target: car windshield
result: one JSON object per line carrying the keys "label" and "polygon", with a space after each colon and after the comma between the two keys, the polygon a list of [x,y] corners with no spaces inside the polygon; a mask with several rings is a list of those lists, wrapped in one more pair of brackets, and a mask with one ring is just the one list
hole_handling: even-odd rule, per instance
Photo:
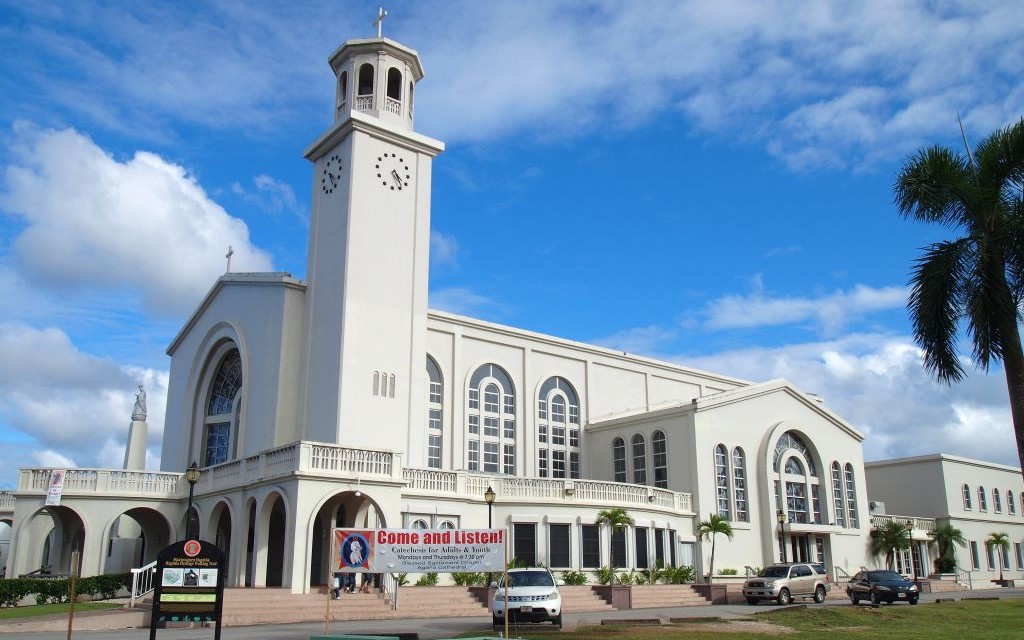
{"label": "car windshield", "polygon": [[902,576],[897,572],[889,570],[883,570],[881,571],[872,571],[868,572],[868,579],[875,582],[894,581],[899,581],[903,580]]}
{"label": "car windshield", "polygon": [[760,575],[761,577],[778,578],[787,577],[789,572],[789,566],[770,566],[763,569]]}
{"label": "car windshield", "polygon": [[521,571],[508,574],[508,584],[512,587],[540,587],[555,586],[550,573],[546,571],[539,571]]}

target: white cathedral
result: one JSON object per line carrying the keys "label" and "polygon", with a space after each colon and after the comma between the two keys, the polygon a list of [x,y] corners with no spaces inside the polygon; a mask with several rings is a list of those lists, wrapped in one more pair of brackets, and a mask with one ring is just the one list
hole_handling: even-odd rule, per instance
{"label": "white cathedral", "polygon": [[[334,122],[304,153],[314,167],[307,281],[282,273],[228,273],[218,279],[167,349],[172,358],[160,471],[144,471],[145,415],[135,415],[124,469],[67,469],[59,505],[44,504],[53,469],[21,469],[18,490],[0,497],[0,518],[11,525],[6,576],[13,577],[42,568],[67,574],[74,549],[80,550],[82,575],[123,572],[151,561],[162,547],[185,536],[189,490],[194,489],[194,524],[200,538],[216,542],[228,555],[228,587],[284,587],[301,594],[326,583],[329,563],[328,533],[336,526],[407,528],[507,528],[511,557],[557,570],[694,565],[698,576],[707,572],[711,544],[697,537],[698,522],[715,513],[730,521],[736,538],[716,541],[715,570],[757,567],[785,559],[823,563],[833,575],[880,563],[869,551],[872,506],[862,451],[863,434],[815,397],[784,380],[752,382],[427,308],[432,163],[444,144],[414,131],[414,89],[424,72],[417,52],[388,38],[350,39],[328,59],[336,82]],[[908,518],[914,532],[913,567],[923,576],[930,564],[927,531],[937,513]],[[615,533],[594,524],[599,510],[624,507],[634,525]],[[1016,509],[1021,474],[989,464]],[[202,472],[192,488],[182,473],[195,460]]]}

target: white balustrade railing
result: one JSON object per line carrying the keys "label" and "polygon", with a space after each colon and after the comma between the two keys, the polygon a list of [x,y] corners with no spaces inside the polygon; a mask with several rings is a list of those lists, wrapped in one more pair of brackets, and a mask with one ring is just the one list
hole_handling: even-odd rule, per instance
{"label": "white balustrade railing", "polygon": [[373,110],[373,95],[370,96],[357,96],[355,100],[355,108],[362,111],[365,110]]}
{"label": "white balustrade railing", "polygon": [[14,510],[16,498],[10,492],[6,491],[0,491],[0,511]]}
{"label": "white balustrade railing", "polygon": [[389,112],[395,115],[401,115],[401,102],[392,98],[388,97],[385,100],[385,111]]}
{"label": "white balustrade railing", "polygon": [[[183,473],[154,472],[150,471],[129,471],[113,469],[66,469],[62,489],[62,494],[125,494],[149,498],[154,497],[171,498],[187,495],[187,484],[183,481]],[[19,475],[19,492],[36,492],[45,494],[48,490],[53,469],[47,468],[22,468]]]}
{"label": "white balustrade railing", "polygon": [[132,581],[129,608],[133,608],[138,600],[140,600],[154,589],[154,578],[156,571],[156,566],[157,562],[153,561],[145,566],[131,569]]}
{"label": "white balustrade railing", "polygon": [[646,486],[594,480],[533,478],[479,474],[428,469],[405,468],[402,473],[406,484],[405,492],[430,494],[482,500],[487,487],[493,489],[500,500],[530,502],[578,503],[600,505],[618,505],[692,512],[692,495]]}
{"label": "white balustrade railing", "polygon": [[935,527],[935,519],[882,514],[871,516],[871,524],[873,528],[878,528],[884,526],[887,522],[894,521],[905,527],[910,524],[914,530],[929,532],[933,531]]}

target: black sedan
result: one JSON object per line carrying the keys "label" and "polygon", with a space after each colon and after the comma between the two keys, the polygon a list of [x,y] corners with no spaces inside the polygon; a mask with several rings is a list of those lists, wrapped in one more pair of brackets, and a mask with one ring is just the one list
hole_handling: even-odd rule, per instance
{"label": "black sedan", "polygon": [[854,605],[858,605],[861,599],[870,600],[873,605],[878,605],[883,601],[891,604],[897,601],[905,601],[915,606],[919,599],[919,591],[917,585],[892,570],[870,570],[858,572],[850,580],[847,587],[847,593]]}

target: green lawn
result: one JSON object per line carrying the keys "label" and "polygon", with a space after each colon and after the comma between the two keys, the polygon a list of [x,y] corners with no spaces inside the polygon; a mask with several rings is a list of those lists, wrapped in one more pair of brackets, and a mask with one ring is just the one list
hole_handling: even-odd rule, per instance
{"label": "green lawn", "polygon": [[[702,620],[672,625],[583,627],[575,632],[555,632],[543,626],[521,628],[509,636],[543,640],[725,640],[780,639],[789,640],[826,638],[830,640],[1001,640],[1024,639],[1024,599],[982,600],[912,606],[901,604],[873,608],[869,606],[808,606],[756,613],[747,621]],[[637,611],[637,618],[643,618],[642,611]]]}
{"label": "green lawn", "polygon": [[[0,608],[0,619],[8,619],[25,618],[48,615],[59,614],[67,615],[70,609],[70,604],[53,604],[5,608]],[[116,609],[120,609],[123,605],[119,603],[90,602],[86,603],[76,603],[75,612]]]}

